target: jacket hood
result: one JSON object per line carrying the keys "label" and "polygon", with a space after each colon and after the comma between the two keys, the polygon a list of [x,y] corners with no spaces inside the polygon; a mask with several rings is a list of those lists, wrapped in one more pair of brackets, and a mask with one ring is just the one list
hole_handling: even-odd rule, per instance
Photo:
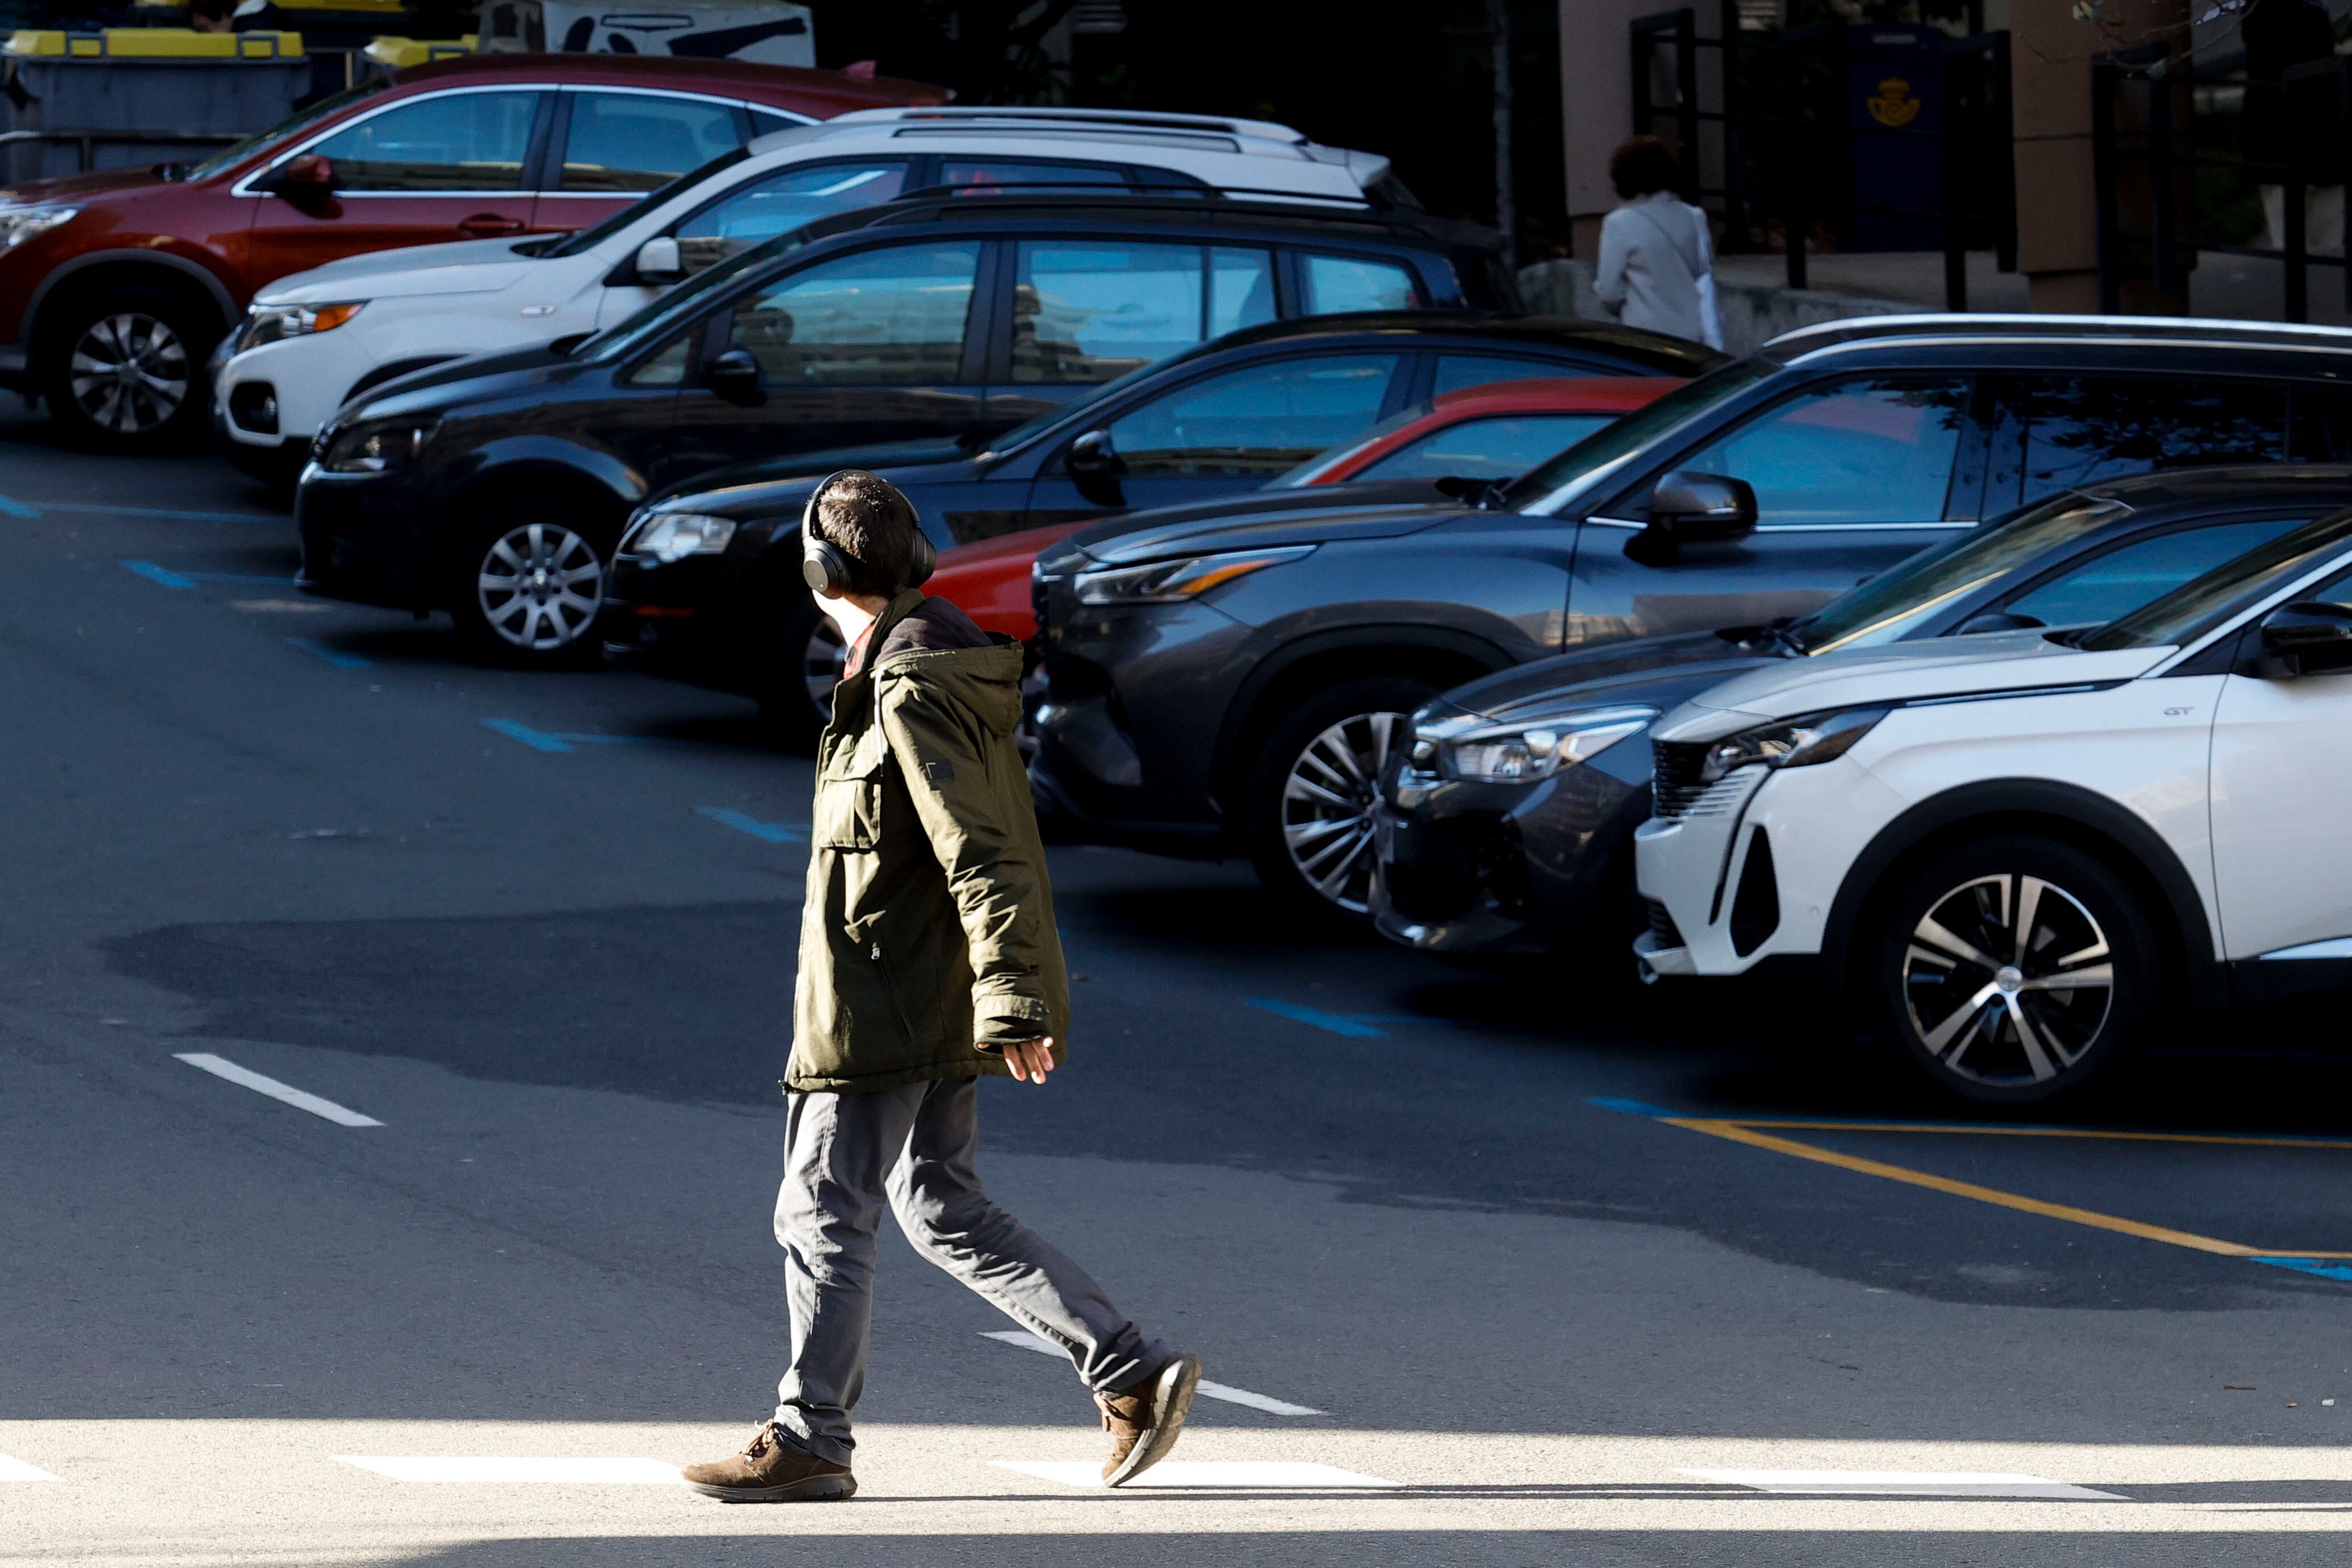
{"label": "jacket hood", "polygon": [[971,711],[993,735],[1009,739],[1015,734],[1023,714],[1020,686],[1024,655],[1018,645],[1007,642],[985,647],[908,652],[881,661],[872,673],[878,685],[898,678],[916,678]]}
{"label": "jacket hood", "polygon": [[920,439],[809,452],[732,465],[697,475],[656,495],[656,504],[690,498],[691,510],[746,520],[786,510],[797,515],[815,480],[843,468],[864,468],[904,488],[937,480],[970,477],[975,466],[971,454],[947,438]]}
{"label": "jacket hood", "polygon": [[524,239],[502,238],[394,249],[345,257],[274,282],[256,295],[257,305],[310,304],[392,298],[489,292],[504,289],[531,275],[543,264],[518,249],[544,242],[545,235]]}
{"label": "jacket hood", "polygon": [[[1661,688],[1675,687],[1676,702],[1744,672],[1777,661],[1748,653],[1712,632],[1695,632],[1618,641],[1515,666],[1447,692],[1442,700],[1457,711],[1496,717],[1530,705],[1577,702],[1588,688],[1639,685],[1654,674]],[[1627,694],[1611,701],[1653,700]]]}
{"label": "jacket hood", "polygon": [[1362,494],[1348,485],[1271,493],[1251,492],[1218,502],[1132,513],[1087,528],[1070,541],[1097,560],[1118,565],[1206,552],[1410,535],[1464,515],[1465,508],[1456,503],[1397,502],[1391,483],[1377,483]]}
{"label": "jacket hood", "polygon": [[2054,642],[2038,631],[1927,640],[1798,660],[1776,661],[1707,690],[1660,723],[1661,739],[1712,739],[1751,720],[1768,720],[1849,706],[2135,679],[2174,652],[2170,647],[2084,652]]}

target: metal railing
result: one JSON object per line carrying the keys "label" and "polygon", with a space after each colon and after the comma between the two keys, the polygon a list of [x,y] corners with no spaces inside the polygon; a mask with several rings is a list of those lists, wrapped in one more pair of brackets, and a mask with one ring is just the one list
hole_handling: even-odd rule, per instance
{"label": "metal railing", "polygon": [[[1852,148],[1845,24],[1828,24],[1756,34],[1741,32],[1736,0],[1719,0],[1718,37],[1701,37],[1694,7],[1638,18],[1631,24],[1633,132],[1654,134],[1669,122],[1682,160],[1685,200],[1719,207],[1732,246],[1745,249],[1766,219],[1779,220],[1788,287],[1808,287],[1808,241],[1816,222],[1850,231],[1856,214],[1928,220],[1939,229],[1947,308],[1967,309],[1967,256],[1970,249],[1991,249],[2004,273],[2015,267],[2016,232],[2008,33],[1982,31],[1980,8],[1972,8],[1972,35],[1939,41],[1940,126],[1935,131],[1878,124],[1865,133],[1902,141],[1937,142],[1941,197],[1932,207],[1856,202],[1851,188]],[[1718,62],[1719,109],[1704,106],[1699,65],[1706,50]],[[1672,50],[1673,101],[1658,100],[1661,50]],[[1721,146],[1709,181],[1703,131],[1720,127]]]}

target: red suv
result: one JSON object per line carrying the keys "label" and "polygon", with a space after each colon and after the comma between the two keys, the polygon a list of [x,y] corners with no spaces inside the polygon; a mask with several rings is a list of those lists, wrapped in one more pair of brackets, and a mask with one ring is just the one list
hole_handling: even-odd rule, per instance
{"label": "red suv", "polygon": [[66,425],[116,446],[144,444],[202,428],[202,367],[262,284],[352,254],[394,247],[581,228],[613,214],[656,186],[758,135],[863,108],[944,102],[945,93],[927,85],[742,62],[605,55],[492,55],[458,57],[414,68],[340,92],[200,162],[33,182],[0,193],[0,386],[43,397]]}

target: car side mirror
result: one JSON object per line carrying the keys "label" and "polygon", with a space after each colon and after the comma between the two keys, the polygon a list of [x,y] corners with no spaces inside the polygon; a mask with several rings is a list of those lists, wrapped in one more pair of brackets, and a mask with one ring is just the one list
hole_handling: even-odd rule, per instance
{"label": "car side mirror", "polygon": [[744,406],[755,406],[764,402],[764,376],[757,360],[748,350],[731,347],[712,358],[702,369],[699,382],[708,390],[726,401]]}
{"label": "car side mirror", "polygon": [[312,208],[324,204],[332,195],[336,183],[331,161],[321,154],[305,154],[290,160],[272,173],[267,188],[300,208]]}
{"label": "car side mirror", "polygon": [[664,285],[677,282],[685,276],[679,244],[676,237],[661,236],[646,240],[635,255],[634,268],[638,283],[649,285]]}
{"label": "car side mirror", "polygon": [[1109,431],[1103,429],[1096,429],[1083,433],[1074,439],[1066,456],[1066,465],[1071,475],[1086,476],[1110,476],[1118,475],[1123,467]]}
{"label": "car side mirror", "polygon": [[2352,609],[2325,602],[2297,601],[2275,610],[2261,622],[2259,638],[2260,651],[2244,673],[2268,679],[2286,679],[2306,674],[2352,668]]}
{"label": "car side mirror", "polygon": [[1664,475],[1654,486],[1646,526],[1625,545],[1625,555],[1643,565],[1673,565],[1682,544],[1736,540],[1754,531],[1758,509],[1752,487],[1742,479],[1678,469]]}

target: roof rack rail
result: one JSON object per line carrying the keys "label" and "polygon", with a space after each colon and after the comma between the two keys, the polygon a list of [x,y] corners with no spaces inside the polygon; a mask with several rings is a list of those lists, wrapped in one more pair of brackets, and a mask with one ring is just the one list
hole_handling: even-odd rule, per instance
{"label": "roof rack rail", "polygon": [[1309,138],[1293,127],[1268,120],[1173,112],[1129,110],[1112,109],[975,105],[895,106],[853,111],[829,121],[934,120],[1018,120],[1144,129],[1216,131],[1293,143],[1306,143]]}
{"label": "roof rack rail", "polygon": [[1218,185],[1184,181],[1142,181],[1107,179],[1099,183],[1060,181],[992,181],[983,184],[935,184],[903,193],[895,200],[907,201],[958,197],[987,197],[1008,193],[1032,195],[1039,193],[1076,197],[1147,198],[1157,193],[1169,193],[1192,200],[1220,200],[1234,196],[1267,199],[1351,212],[1370,212],[1372,204],[1363,196],[1244,186]]}
{"label": "roof rack rail", "polygon": [[2240,342],[2315,343],[2352,347],[2352,328],[2218,319],[2012,313],[1923,313],[1854,317],[1794,329],[1767,341],[1764,350],[1803,354],[1847,344],[1897,337],[2032,335],[2037,337],[2131,338],[2146,340],[2225,339]]}

